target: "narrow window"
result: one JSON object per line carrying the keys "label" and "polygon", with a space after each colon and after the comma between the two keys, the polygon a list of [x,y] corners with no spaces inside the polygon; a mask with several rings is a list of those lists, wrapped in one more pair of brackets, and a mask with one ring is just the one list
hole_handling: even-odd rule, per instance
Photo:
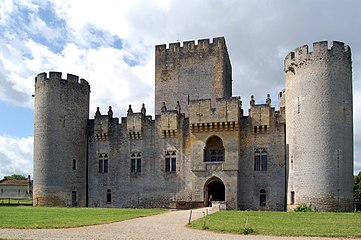
{"label": "narrow window", "polygon": [[291,195],[290,204],[293,205],[295,204],[295,192],[293,191],[291,191]]}
{"label": "narrow window", "polygon": [[99,162],[99,173],[103,173],[103,160],[100,159]]}
{"label": "narrow window", "polygon": [[176,172],[176,155],[175,150],[172,154],[171,163],[171,170],[172,172]]}
{"label": "narrow window", "polygon": [[267,149],[262,149],[261,156],[261,171],[267,171]]}
{"label": "narrow window", "polygon": [[103,169],[104,171],[102,172],[107,173],[108,173],[108,155],[109,154],[105,153],[103,155],[103,162],[104,164]]}
{"label": "narrow window", "polygon": [[104,159],[104,173],[108,173],[108,159]]}
{"label": "narrow window", "polygon": [[266,206],[266,191],[263,189],[261,189],[260,192],[260,206]]}
{"label": "narrow window", "polygon": [[72,169],[75,170],[76,170],[77,166],[76,165],[76,159],[73,159],[72,164]]}
{"label": "narrow window", "polygon": [[140,173],[141,171],[141,158],[137,158],[137,172]]}
{"label": "narrow window", "polygon": [[264,131],[267,132],[267,125],[264,126]]}
{"label": "narrow window", "polygon": [[112,200],[111,197],[111,190],[109,189],[107,189],[107,204],[110,204]]}
{"label": "narrow window", "polygon": [[136,164],[135,159],[131,159],[131,172],[134,173],[135,172],[135,168]]}
{"label": "narrow window", "polygon": [[297,97],[297,109],[299,115],[300,112],[300,97]]}
{"label": "narrow window", "polygon": [[76,206],[77,204],[77,192],[76,191],[72,191],[72,206]]}
{"label": "narrow window", "polygon": [[254,126],[254,133],[258,133],[257,132],[258,127],[256,126]]}
{"label": "narrow window", "polygon": [[167,151],[165,155],[165,172],[170,172],[171,169],[170,168],[171,163],[170,160],[171,159],[170,156],[170,152]]}

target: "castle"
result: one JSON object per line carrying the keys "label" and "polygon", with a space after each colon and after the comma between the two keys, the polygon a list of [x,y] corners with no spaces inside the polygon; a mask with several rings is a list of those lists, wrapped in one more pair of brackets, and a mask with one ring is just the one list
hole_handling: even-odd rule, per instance
{"label": "castle", "polygon": [[224,37],[218,37],[211,42],[207,39],[184,42],[182,46],[179,42],[155,46],[155,117],[148,116],[144,105],[135,112],[130,104],[126,117],[114,118],[111,106],[102,113],[98,107],[93,120],[89,118],[89,101],[90,87],[87,81],[69,73],[64,80],[60,72],[41,73],[35,78],[34,185],[34,205],[109,207],[175,207],[180,208],[204,206],[212,201],[224,204],[230,209],[273,210],[289,210],[303,203],[312,205],[322,211],[352,211],[353,165],[353,119],[351,51],[349,46],[335,40],[330,48],[327,41],[314,43],[312,52],[305,45],[288,54],[284,60],[285,88],[278,94],[279,110],[275,110],[268,95],[264,104],[257,104],[252,95],[248,115],[244,114],[240,97],[232,97],[232,69]]}

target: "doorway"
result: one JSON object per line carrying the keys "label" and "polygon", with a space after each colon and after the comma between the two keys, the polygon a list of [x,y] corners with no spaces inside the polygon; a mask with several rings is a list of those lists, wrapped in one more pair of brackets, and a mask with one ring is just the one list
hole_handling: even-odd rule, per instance
{"label": "doorway", "polygon": [[206,206],[208,206],[210,205],[210,201],[225,201],[225,186],[221,179],[220,179],[216,177],[211,177],[206,183],[204,188],[205,196],[204,201]]}

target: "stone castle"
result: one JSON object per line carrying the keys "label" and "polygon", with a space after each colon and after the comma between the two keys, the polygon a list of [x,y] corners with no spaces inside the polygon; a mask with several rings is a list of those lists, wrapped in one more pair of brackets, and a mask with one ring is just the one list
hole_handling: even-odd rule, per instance
{"label": "stone castle", "polygon": [[278,95],[279,111],[272,107],[269,94],[264,104],[257,104],[252,95],[248,115],[244,114],[240,97],[232,97],[232,69],[224,37],[219,37],[212,40],[204,40],[173,43],[155,46],[155,117],[148,116],[144,105],[136,112],[130,104],[126,117],[114,118],[111,106],[104,115],[98,108],[93,119],[89,119],[89,99],[90,87],[87,81],[69,73],[64,80],[59,72],[39,73],[35,79],[34,180],[34,205],[108,207],[165,207],[188,208],[208,205],[210,201],[225,204],[228,209],[273,210],[289,210],[303,203],[312,205],[322,211],[352,211],[353,173],[353,119],[351,49],[343,43],[334,41],[331,48],[327,42],[314,42],[312,51],[305,45],[288,54],[284,60],[285,88]]}

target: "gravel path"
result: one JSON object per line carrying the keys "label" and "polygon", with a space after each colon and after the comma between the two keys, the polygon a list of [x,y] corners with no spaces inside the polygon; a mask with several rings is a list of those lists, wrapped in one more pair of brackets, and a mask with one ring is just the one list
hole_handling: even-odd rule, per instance
{"label": "gravel path", "polygon": [[[110,239],[130,239],[134,240],[138,239],[159,240],[163,239],[170,240],[177,240],[181,239],[194,240],[198,239],[211,240],[218,239],[222,240],[243,239],[256,240],[254,239],[267,240],[281,239],[283,240],[290,239],[301,240],[306,239],[321,240],[334,240],[343,238],[315,238],[299,237],[295,238],[254,235],[254,236],[246,235],[248,236],[240,235],[216,233],[190,229],[185,227],[188,221],[190,210],[182,211],[171,211],[163,214],[108,224],[85,227],[65,229],[0,229],[0,238],[23,239]],[[205,211],[213,214],[212,208],[204,208],[202,209],[193,210],[192,220],[202,217]]]}

